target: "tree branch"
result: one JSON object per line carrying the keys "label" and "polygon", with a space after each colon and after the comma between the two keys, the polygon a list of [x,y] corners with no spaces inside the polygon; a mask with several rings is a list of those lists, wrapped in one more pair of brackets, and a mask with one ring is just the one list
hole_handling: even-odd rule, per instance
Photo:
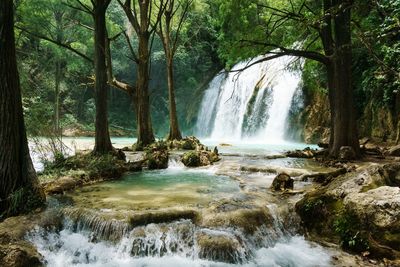
{"label": "tree branch", "polygon": [[89,62],[93,64],[95,62],[91,58],[79,51],[71,47],[70,45],[63,43],[57,41],[47,37],[20,27],[18,26],[16,26],[14,27],[33,36],[37,38],[45,40],[64,48],[72,52]]}

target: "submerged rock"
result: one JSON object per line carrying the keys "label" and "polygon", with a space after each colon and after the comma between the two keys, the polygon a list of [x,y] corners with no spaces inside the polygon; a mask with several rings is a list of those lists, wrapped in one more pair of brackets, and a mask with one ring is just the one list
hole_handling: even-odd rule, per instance
{"label": "submerged rock", "polygon": [[294,181],[288,174],[284,173],[279,173],[274,179],[272,183],[271,188],[274,191],[282,191],[289,190],[287,189],[293,190],[294,186]]}

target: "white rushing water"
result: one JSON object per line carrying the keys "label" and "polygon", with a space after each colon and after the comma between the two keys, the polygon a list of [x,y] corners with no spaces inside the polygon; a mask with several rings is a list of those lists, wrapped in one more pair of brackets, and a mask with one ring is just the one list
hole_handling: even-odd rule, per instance
{"label": "white rushing water", "polygon": [[262,58],[260,57],[236,65],[229,74],[222,73],[216,76],[210,84],[204,95],[199,113],[196,127],[198,135],[216,140],[235,142],[243,140],[258,140],[262,143],[279,143],[284,141],[284,137],[287,119],[293,98],[301,80],[299,72],[288,70],[287,66],[296,58],[286,56],[256,64],[240,72],[235,72]]}
{"label": "white rushing water", "polygon": [[[211,267],[231,267],[235,266],[252,267],[299,266],[305,267],[320,266],[331,266],[331,254],[325,249],[318,245],[309,242],[300,236],[283,236],[278,233],[278,239],[274,241],[267,235],[263,246],[256,247],[250,243],[253,242],[239,231],[231,229],[214,230],[208,229],[199,229],[191,223],[185,220],[176,223],[158,225],[154,224],[136,228],[116,243],[108,241],[97,240],[96,236],[91,232],[78,227],[79,230],[71,225],[59,232],[47,232],[38,229],[30,234],[28,239],[34,243],[39,251],[44,257],[46,266],[58,267],[83,266],[106,267],[131,266],[140,267],[171,267],[188,266]],[[237,251],[215,251],[199,247],[196,240],[197,236],[202,233],[211,236],[224,236],[237,241]],[[223,255],[235,258],[236,264],[211,260],[216,257],[224,257]],[[275,235],[267,230],[264,235],[269,233],[273,236]]]}

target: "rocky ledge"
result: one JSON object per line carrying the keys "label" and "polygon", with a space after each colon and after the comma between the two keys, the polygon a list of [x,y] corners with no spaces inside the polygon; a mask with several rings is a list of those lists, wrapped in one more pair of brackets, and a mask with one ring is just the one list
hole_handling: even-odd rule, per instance
{"label": "rocky ledge", "polygon": [[320,239],[321,238],[338,243],[346,250],[377,258],[397,261],[394,266],[400,263],[400,180],[400,163],[392,163],[388,164],[371,164],[358,168],[354,171],[334,177],[305,195],[303,199],[296,204],[296,211],[301,217],[303,223],[310,235]]}

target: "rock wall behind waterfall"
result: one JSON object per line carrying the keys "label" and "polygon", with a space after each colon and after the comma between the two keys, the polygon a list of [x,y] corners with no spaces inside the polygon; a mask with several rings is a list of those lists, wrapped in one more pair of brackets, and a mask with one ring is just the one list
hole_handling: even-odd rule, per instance
{"label": "rock wall behind waterfall", "polygon": [[[321,142],[327,143],[329,139],[330,112],[327,94],[320,91],[308,92],[304,87],[295,94],[301,94],[301,97],[294,97],[287,124],[287,139],[294,140],[299,140],[313,144]],[[378,104],[379,99],[372,97],[368,97],[366,105],[358,110],[359,117],[358,121],[359,133],[360,138],[367,137],[377,142],[387,142],[394,143],[399,139],[400,121],[400,100],[393,104],[391,108]]]}
{"label": "rock wall behind waterfall", "polygon": [[303,141],[307,143],[314,144],[321,142],[329,142],[329,129],[330,117],[329,102],[327,96],[321,92],[308,93],[301,87],[296,94],[302,95],[293,99],[288,121],[287,124],[288,131],[287,132],[287,139],[298,141]]}

